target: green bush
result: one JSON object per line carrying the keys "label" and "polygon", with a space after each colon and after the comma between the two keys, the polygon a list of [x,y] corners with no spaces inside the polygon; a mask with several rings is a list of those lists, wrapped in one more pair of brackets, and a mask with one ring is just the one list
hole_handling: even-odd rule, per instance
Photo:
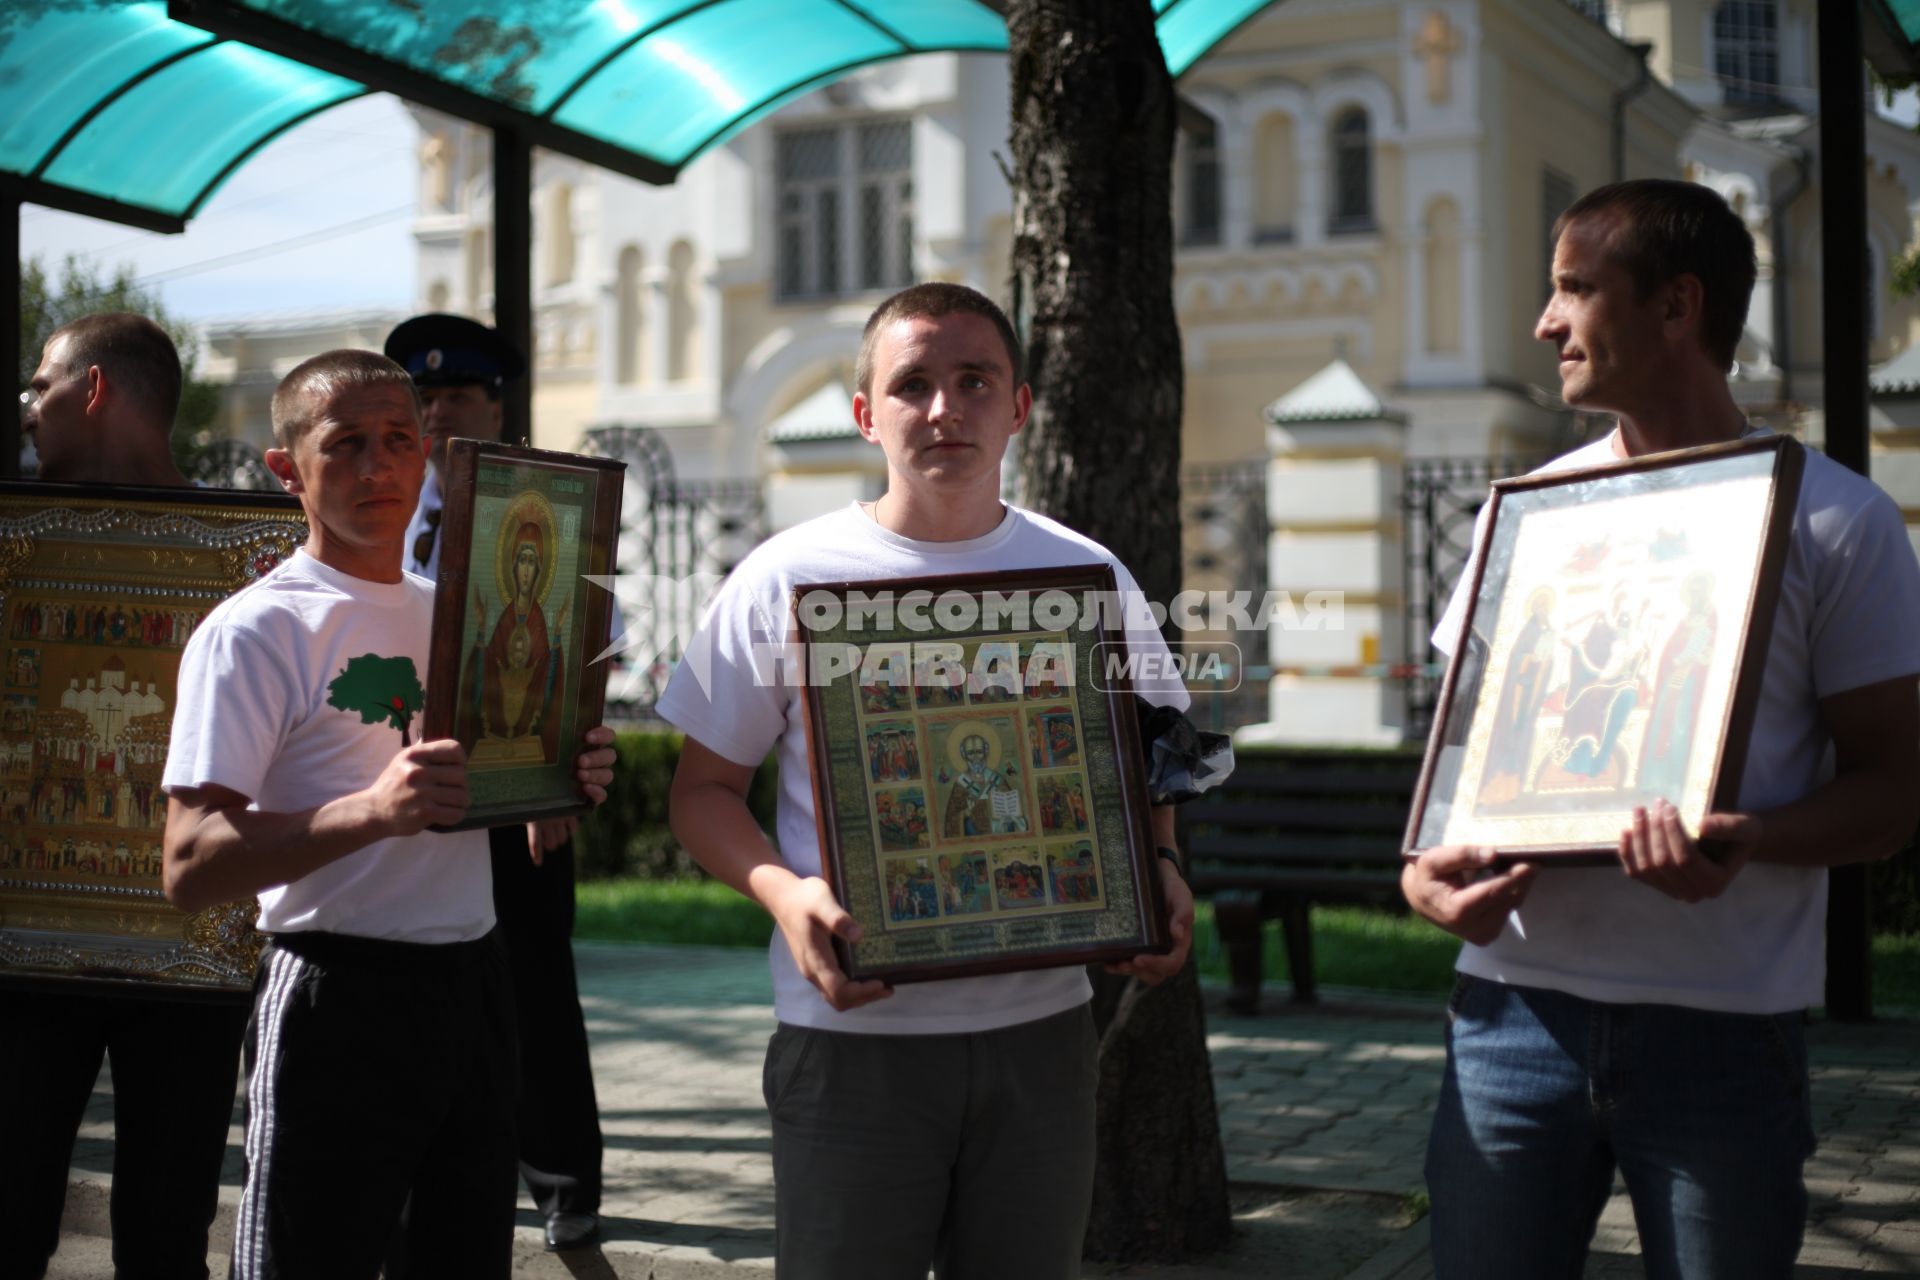
{"label": "green bush", "polygon": [[1874,932],[1878,935],[1913,936],[1920,937],[1920,842],[1911,842],[1900,853],[1885,861],[1871,865],[1869,872],[1869,894]]}
{"label": "green bush", "polygon": [[[575,846],[579,876],[583,879],[634,877],[646,879],[682,879],[703,874],[667,828],[668,799],[683,737],[671,731],[633,731],[617,735],[615,777],[606,802],[582,820]],[[777,787],[775,766],[771,757],[757,771],[749,791],[748,806],[764,830],[772,831]]]}

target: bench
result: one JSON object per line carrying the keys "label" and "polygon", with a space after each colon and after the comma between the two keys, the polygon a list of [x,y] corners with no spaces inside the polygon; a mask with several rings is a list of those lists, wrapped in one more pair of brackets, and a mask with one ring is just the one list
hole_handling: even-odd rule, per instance
{"label": "bench", "polygon": [[1404,752],[1248,751],[1224,785],[1184,806],[1190,884],[1196,895],[1210,898],[1231,971],[1230,1011],[1256,1012],[1262,978],[1262,933],[1265,920],[1279,919],[1296,1002],[1310,1003],[1317,999],[1309,911],[1314,903],[1398,903],[1402,839],[1420,766],[1420,756]]}

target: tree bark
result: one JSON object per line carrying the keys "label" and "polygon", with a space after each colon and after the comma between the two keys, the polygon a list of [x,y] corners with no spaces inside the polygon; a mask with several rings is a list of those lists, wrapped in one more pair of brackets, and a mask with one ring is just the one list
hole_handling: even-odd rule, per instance
{"label": "tree bark", "polygon": [[[1171,188],[1175,99],[1147,0],[1009,0],[1012,148],[1014,163],[1014,310],[1025,333],[1035,404],[1019,452],[1023,501],[1102,542],[1128,566],[1151,601],[1168,602],[1180,586],[1179,475],[1183,361],[1172,295]],[[1095,1009],[1101,1032],[1096,1180],[1087,1256],[1112,1261],[1175,1260],[1222,1247],[1232,1232],[1225,1171],[1197,977],[1191,960],[1182,975],[1154,990],[1096,972]]]}

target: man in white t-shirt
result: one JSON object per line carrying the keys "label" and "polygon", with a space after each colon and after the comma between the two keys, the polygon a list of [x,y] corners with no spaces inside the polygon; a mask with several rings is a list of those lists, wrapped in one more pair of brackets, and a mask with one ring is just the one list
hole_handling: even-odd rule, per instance
{"label": "man in white t-shirt", "polygon": [[[923,283],[886,300],[868,320],[856,370],[855,425],[887,457],[888,489],[874,504],[854,504],[769,539],[728,577],[658,707],[687,737],[670,799],[673,831],[705,869],[766,907],[778,926],[770,948],[779,1027],[769,1046],[763,1084],[773,1123],[778,1269],[784,1280],[924,1274],[931,1263],[953,1280],[1048,1280],[1077,1274],[1092,1183],[1096,1065],[1088,980],[1078,967],[906,985],[848,981],[831,950],[832,938],[857,939],[859,929],[821,877],[801,690],[775,670],[795,584],[1039,568],[1106,561],[1123,591],[1138,599],[1132,577],[1103,547],[1055,522],[999,501],[1001,459],[1032,405],[1016,337],[1000,308],[965,286]],[[1118,966],[1150,983],[1178,971],[1188,951],[1193,900],[1169,859],[1160,859],[1176,949]],[[778,754],[780,789],[775,846],[758,827],[744,803],[750,778],[770,750]],[[1127,642],[1138,651],[1165,652],[1159,631],[1130,613]],[[1185,689],[1174,681],[1138,690],[1155,703],[1185,707]],[[1158,844],[1173,846],[1172,810],[1153,811]]]}
{"label": "man in white t-shirt", "polygon": [[[1416,911],[1464,939],[1451,1014],[1448,1065],[1426,1161],[1436,1275],[1486,1280],[1576,1277],[1617,1167],[1631,1195],[1649,1275],[1786,1280],[1801,1243],[1807,1204],[1801,1166],[1813,1147],[1801,1015],[1822,997],[1827,866],[1889,856],[1915,829],[1920,759],[1920,572],[1898,507],[1869,481],[1809,450],[1737,811],[1711,813],[1689,833],[1668,801],[1637,810],[1620,838],[1619,869],[1549,869],[1522,862],[1492,872],[1492,849],[1433,848],[1405,866],[1402,887]],[[1737,438],[1750,431],[1726,384],[1756,274],[1752,239],[1720,196],[1693,183],[1647,180],[1605,186],[1578,200],[1557,222],[1551,296],[1535,333],[1558,348],[1563,396],[1571,406],[1617,414],[1616,431],[1542,469],[1565,469]],[[1433,636],[1454,657],[1486,640],[1463,632],[1464,584]],[[1720,843],[1719,860],[1702,855],[1701,838]]]}
{"label": "man in white t-shirt", "polygon": [[[74,1142],[104,1057],[111,1061],[114,1084],[113,1252],[118,1280],[204,1278],[209,1227],[215,1214],[247,1011],[237,996],[199,1001],[172,999],[129,983],[124,994],[100,995],[55,990],[0,990],[0,1097],[34,1101],[0,1108],[0,1152],[6,1152],[8,1186],[0,1196],[0,1276],[37,1280],[58,1245]],[[182,372],[174,342],[149,318],[123,312],[80,316],[50,335],[23,399],[23,428],[37,449],[40,480],[87,487],[86,496],[110,496],[117,486],[187,486],[168,445],[181,394]],[[78,680],[60,705],[78,707]]]}
{"label": "man in white t-shirt", "polygon": [[[305,509],[311,537],[293,557],[209,613],[185,649],[164,784],[170,796],[163,877],[169,898],[186,911],[256,895],[270,944],[262,958],[245,1055],[248,1069],[247,1178],[235,1227],[233,1276],[341,1278],[430,1274],[504,1278],[509,1271],[516,1172],[513,1118],[517,1046],[508,980],[496,933],[486,834],[426,831],[462,818],[468,799],[464,754],[457,741],[416,742],[428,657],[434,586],[401,570],[404,535],[425,467],[415,391],[406,371],[374,352],[335,350],[298,365],[275,391],[269,467]],[[595,727],[576,768],[584,793],[598,804],[611,777],[610,731]]]}

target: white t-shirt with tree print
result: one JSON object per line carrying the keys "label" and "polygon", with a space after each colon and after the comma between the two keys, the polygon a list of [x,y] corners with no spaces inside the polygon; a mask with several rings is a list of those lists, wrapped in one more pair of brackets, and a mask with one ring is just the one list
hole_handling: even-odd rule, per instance
{"label": "white t-shirt with tree print", "polygon": [[[302,550],[212,611],[189,640],[180,667],[178,699],[163,784],[168,790],[216,784],[251,798],[251,809],[297,813],[370,786],[404,745],[419,741],[434,587],[410,574],[393,584],[365,581],[325,565]],[[470,831],[382,839],[282,887],[261,892],[258,928],[265,932],[323,931],[419,943],[451,943],[483,937],[495,923],[486,832]]]}

